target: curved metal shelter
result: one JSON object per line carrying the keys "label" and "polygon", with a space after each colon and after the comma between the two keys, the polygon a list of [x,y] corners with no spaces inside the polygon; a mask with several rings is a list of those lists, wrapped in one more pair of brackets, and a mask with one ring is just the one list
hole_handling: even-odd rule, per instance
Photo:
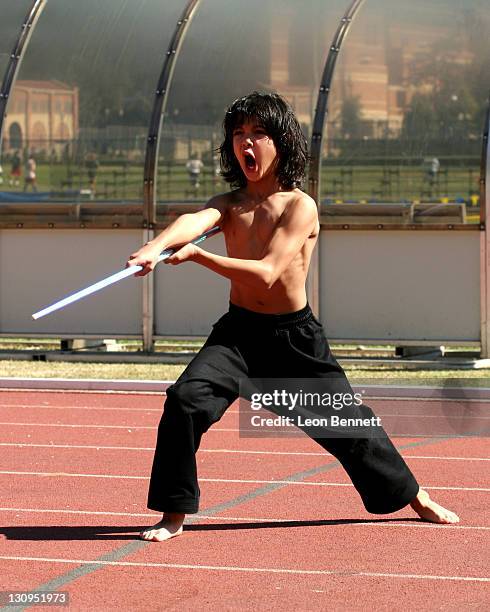
{"label": "curved metal shelter", "polygon": [[3,54],[2,63],[4,63],[3,80],[0,91],[0,136],[2,132],[4,118],[9,96],[15,83],[16,76],[25,51],[34,28],[46,4],[46,0],[34,0],[31,5],[27,14],[22,23],[17,41],[13,46],[8,56],[8,48],[6,49],[7,53]]}
{"label": "curved metal shelter", "polygon": [[[216,151],[222,139],[221,122],[230,101],[255,89],[279,91],[291,102],[312,145],[308,190],[318,203],[323,235],[312,268],[309,297],[332,339],[415,343],[468,342],[481,345],[483,355],[489,355],[489,327],[487,175],[490,5],[484,0],[424,2],[420,0],[314,0],[300,5],[292,0],[251,0],[247,3],[219,0],[145,0],[136,4],[122,0],[62,0],[0,1],[0,136],[1,140],[0,211],[0,253],[33,247],[49,259],[48,240],[73,246],[67,257],[77,274],[70,280],[84,282],[85,273],[78,261],[90,245],[94,269],[103,261],[116,267],[126,254],[181,212],[198,209],[212,194],[228,189],[219,176]],[[126,312],[114,312],[109,297],[43,326],[31,328],[8,298],[0,298],[0,334],[141,336],[148,351],[157,336],[203,334],[227,289],[213,277],[179,270],[170,279],[166,270],[144,281],[142,290],[120,289]],[[37,192],[24,179],[24,165],[29,157],[37,163]],[[194,286],[201,299],[202,322],[194,321],[195,311],[186,286]],[[46,302],[64,288],[46,280]],[[189,172],[190,159],[201,169],[197,181]],[[112,320],[100,320],[103,307],[112,310]],[[441,317],[441,301],[449,309]],[[468,315],[457,318],[462,307]]]}

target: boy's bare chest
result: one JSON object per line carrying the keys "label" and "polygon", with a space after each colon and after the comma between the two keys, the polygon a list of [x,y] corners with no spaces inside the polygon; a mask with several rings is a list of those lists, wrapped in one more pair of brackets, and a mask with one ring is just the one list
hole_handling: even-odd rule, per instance
{"label": "boy's bare chest", "polygon": [[225,227],[225,235],[228,253],[232,256],[246,258],[256,258],[261,257],[264,247],[268,244],[281,216],[283,207],[269,207],[267,208],[259,207],[249,210],[237,207],[228,211]]}

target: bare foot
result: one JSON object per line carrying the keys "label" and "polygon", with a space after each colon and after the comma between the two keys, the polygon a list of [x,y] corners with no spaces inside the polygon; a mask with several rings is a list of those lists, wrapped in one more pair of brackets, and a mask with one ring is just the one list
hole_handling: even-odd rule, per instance
{"label": "bare foot", "polygon": [[416,498],[412,501],[410,505],[421,518],[427,521],[444,524],[449,524],[458,523],[460,519],[456,514],[444,508],[433,501],[425,490],[420,489]]}
{"label": "bare foot", "polygon": [[185,518],[185,514],[177,513],[164,513],[162,520],[158,523],[144,530],[140,534],[140,538],[147,541],[157,541],[159,542],[167,540],[181,534],[183,530],[183,523]]}

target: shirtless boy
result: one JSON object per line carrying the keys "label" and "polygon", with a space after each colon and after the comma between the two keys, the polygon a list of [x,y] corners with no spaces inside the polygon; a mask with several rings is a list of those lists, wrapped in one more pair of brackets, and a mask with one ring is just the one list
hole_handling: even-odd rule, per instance
{"label": "shirtless boy", "polygon": [[[164,412],[159,427],[148,498],[148,508],[163,512],[162,520],[139,535],[144,540],[163,541],[182,533],[185,514],[198,512],[199,494],[195,456],[203,433],[218,420],[237,397],[239,378],[324,378],[331,374],[346,376],[331,352],[322,327],[308,306],[305,285],[310,259],[320,230],[316,203],[300,189],[307,161],[307,144],[291,108],[279,95],[255,92],[234,102],[227,112],[224,121],[225,138],[221,148],[222,175],[236,190],[212,198],[202,211],[180,216],[154,239],[130,256],[128,265],[142,265],[141,276],[152,271],[162,250],[183,245],[165,263],[176,265],[188,261],[204,266],[231,281],[230,309],[215,325],[205,345],[176,382],[168,388]],[[394,512],[408,505],[423,519],[438,523],[457,523],[459,518],[430,499],[428,493],[419,487],[413,475],[388,437],[344,439],[313,438],[335,456],[346,470],[368,511],[380,514]],[[225,235],[227,256],[214,255],[188,242],[218,224]],[[363,416],[374,414],[367,406],[362,405]]]}

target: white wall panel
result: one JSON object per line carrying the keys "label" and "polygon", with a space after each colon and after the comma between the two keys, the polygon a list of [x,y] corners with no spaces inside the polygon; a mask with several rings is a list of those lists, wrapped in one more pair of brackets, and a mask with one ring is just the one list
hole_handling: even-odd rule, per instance
{"label": "white wall panel", "polygon": [[[330,339],[370,340],[480,340],[480,318],[479,232],[323,231],[321,249],[321,317]],[[130,278],[37,321],[32,320],[31,313],[122,268],[129,254],[142,245],[142,232],[135,230],[1,230],[0,235],[0,333],[71,335],[120,335],[141,333],[142,301],[141,280]],[[229,282],[196,264],[186,263],[179,266],[158,265],[155,275],[155,331],[157,335],[208,335],[213,322],[226,310],[229,297]],[[205,242],[205,248],[224,255],[223,236],[216,236]]]}
{"label": "white wall panel", "polygon": [[321,317],[330,339],[362,339],[459,340],[478,341],[480,337],[480,310],[479,231],[359,231],[323,231],[320,255],[321,295]]}
{"label": "white wall panel", "polygon": [[128,255],[142,245],[142,231],[126,230],[1,230],[0,235],[0,333],[21,333],[74,334],[100,334],[108,337],[112,334],[141,334],[141,280],[131,278],[120,282],[61,310],[36,321],[30,317],[33,313],[65,296],[97,281],[124,267]]}

